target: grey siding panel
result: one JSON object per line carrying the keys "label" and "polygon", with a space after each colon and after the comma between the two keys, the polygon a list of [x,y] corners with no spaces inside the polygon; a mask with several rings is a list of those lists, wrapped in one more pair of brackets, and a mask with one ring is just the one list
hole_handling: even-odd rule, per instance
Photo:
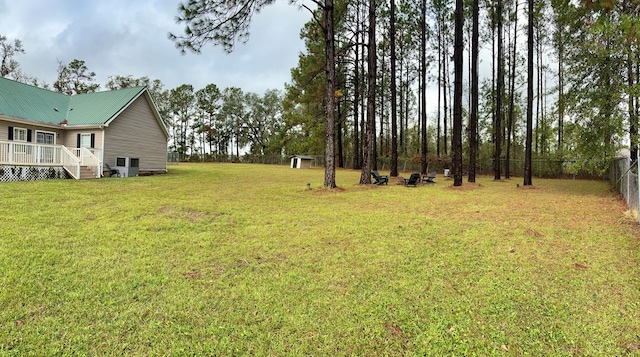
{"label": "grey siding panel", "polygon": [[140,171],[147,171],[166,170],[167,150],[167,139],[155,117],[145,95],[141,95],[105,129],[104,161],[111,166],[115,166],[115,158],[120,156],[140,158]]}

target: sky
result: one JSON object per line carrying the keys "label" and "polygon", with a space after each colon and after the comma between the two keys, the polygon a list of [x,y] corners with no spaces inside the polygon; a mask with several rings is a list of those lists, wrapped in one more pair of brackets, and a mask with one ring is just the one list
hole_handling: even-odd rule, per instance
{"label": "sky", "polygon": [[250,29],[251,37],[246,44],[237,44],[233,53],[227,55],[222,48],[211,44],[202,49],[202,54],[188,53],[184,56],[167,37],[167,33],[183,34],[184,25],[174,23],[180,0],[0,0],[0,34],[11,40],[20,39],[26,52],[15,57],[24,73],[52,85],[57,77],[58,62],[68,63],[75,59],[84,61],[89,70],[96,73],[96,81],[104,89],[109,77],[119,75],[146,76],[153,80],[160,79],[168,90],[183,84],[192,84],[196,91],[213,82],[221,89],[234,86],[241,88],[245,92],[263,93],[269,89],[284,89],[284,84],[290,81],[290,70],[297,65],[299,55],[305,48],[299,34],[304,24],[311,19],[311,13],[285,0],[278,0],[254,16]]}

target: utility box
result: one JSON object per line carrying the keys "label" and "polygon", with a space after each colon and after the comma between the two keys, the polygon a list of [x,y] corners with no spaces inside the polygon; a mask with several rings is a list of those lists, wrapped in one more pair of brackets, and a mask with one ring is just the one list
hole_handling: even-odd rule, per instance
{"label": "utility box", "polygon": [[130,177],[139,175],[139,158],[125,157],[116,157],[116,162],[115,169],[118,170],[120,177]]}

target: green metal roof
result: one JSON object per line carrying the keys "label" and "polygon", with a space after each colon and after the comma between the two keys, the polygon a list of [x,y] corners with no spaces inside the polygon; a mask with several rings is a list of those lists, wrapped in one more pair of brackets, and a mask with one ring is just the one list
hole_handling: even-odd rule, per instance
{"label": "green metal roof", "polygon": [[28,85],[4,78],[0,78],[0,114],[10,117],[49,124],[59,124],[64,118],[70,102],[70,97],[63,94]]}
{"label": "green metal roof", "polygon": [[69,96],[56,92],[28,85],[4,78],[0,78],[0,115],[41,123],[59,125],[66,117],[68,126],[81,125],[98,125],[107,123],[124,109],[136,98],[141,94],[145,87],[135,87],[118,90],[92,93]]}
{"label": "green metal roof", "polygon": [[145,87],[133,87],[119,90],[83,94],[71,96],[68,119],[68,125],[94,125],[105,124],[129,105],[131,101],[138,97]]}

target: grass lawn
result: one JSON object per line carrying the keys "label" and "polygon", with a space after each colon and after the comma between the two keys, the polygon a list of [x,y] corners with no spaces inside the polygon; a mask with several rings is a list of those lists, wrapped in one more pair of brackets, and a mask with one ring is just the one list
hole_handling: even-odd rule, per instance
{"label": "grass lawn", "polygon": [[503,182],[481,177],[478,184],[452,189],[451,182],[437,176],[435,185],[408,188],[392,183],[382,187],[357,185],[360,171],[338,170],[338,190],[322,189],[324,169],[294,170],[280,166],[232,164],[179,164],[160,176],[80,181],[66,180],[0,184],[0,355],[33,356],[70,355],[281,355],[355,356],[466,355],[597,356],[640,355],[640,230],[606,182],[534,179],[535,189],[516,188],[521,178]]}

